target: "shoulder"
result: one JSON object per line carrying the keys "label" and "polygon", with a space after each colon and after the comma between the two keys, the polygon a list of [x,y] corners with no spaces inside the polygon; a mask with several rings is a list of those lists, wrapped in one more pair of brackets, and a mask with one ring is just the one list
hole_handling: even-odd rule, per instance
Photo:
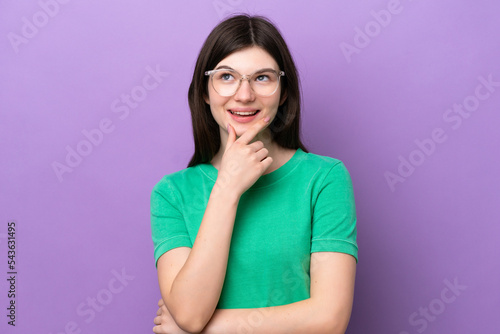
{"label": "shoulder", "polygon": [[301,150],[300,162],[301,161],[302,166],[311,170],[315,170],[324,172],[328,172],[332,169],[345,169],[345,165],[340,159],[328,156],[316,154],[311,152],[307,153]]}
{"label": "shoulder", "polygon": [[153,192],[158,192],[162,193],[167,191],[171,191],[175,188],[189,188],[191,184],[195,183],[201,177],[202,173],[203,175],[201,165],[190,167],[174,172],[165,175],[155,184],[153,188]]}
{"label": "shoulder", "polygon": [[309,182],[313,189],[321,189],[328,185],[335,184],[335,187],[349,188],[352,186],[352,182],[350,174],[342,160],[329,156],[317,154],[309,152],[310,153],[301,152],[300,159],[301,161],[298,166],[300,171],[298,174],[302,177],[309,180]]}

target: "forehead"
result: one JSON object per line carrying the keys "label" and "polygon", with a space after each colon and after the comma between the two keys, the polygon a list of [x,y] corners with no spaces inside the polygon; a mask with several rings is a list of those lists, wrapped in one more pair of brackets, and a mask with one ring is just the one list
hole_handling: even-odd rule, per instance
{"label": "forehead", "polygon": [[229,55],[218,63],[216,67],[217,68],[221,66],[228,66],[241,73],[250,73],[260,69],[267,68],[272,68],[277,71],[279,70],[278,65],[272,56],[268,52],[261,48],[256,46],[252,46],[235,52]]}

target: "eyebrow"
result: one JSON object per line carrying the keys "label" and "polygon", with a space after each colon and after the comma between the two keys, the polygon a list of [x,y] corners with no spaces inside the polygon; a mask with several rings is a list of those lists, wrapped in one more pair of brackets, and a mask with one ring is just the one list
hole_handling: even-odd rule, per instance
{"label": "eyebrow", "polygon": [[[252,74],[264,72],[268,71],[272,71],[277,72],[275,69],[271,68],[262,68],[264,69],[260,69],[253,72]],[[217,67],[216,66],[215,70],[222,69],[227,69],[235,71],[239,73],[239,72],[229,66],[225,65],[221,65]]]}

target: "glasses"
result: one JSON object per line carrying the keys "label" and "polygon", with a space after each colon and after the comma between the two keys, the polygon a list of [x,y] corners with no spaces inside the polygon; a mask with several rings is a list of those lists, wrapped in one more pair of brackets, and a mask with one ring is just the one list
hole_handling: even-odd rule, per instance
{"label": "glasses", "polygon": [[243,75],[232,69],[216,69],[216,70],[205,71],[205,76],[210,76],[210,80],[213,88],[220,96],[226,97],[233,96],[237,91],[241,85],[242,80],[248,80],[250,86],[253,92],[257,95],[264,97],[272,95],[275,93],[279,86],[280,78],[286,74],[283,71],[277,72],[271,69],[265,69],[259,70],[249,75]]}

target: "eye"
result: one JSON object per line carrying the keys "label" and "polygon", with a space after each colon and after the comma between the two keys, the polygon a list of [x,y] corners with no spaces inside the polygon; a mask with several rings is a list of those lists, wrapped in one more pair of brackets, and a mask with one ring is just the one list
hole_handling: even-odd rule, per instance
{"label": "eye", "polygon": [[270,79],[269,75],[263,74],[256,76],[256,81],[263,82],[269,81]]}
{"label": "eye", "polygon": [[233,81],[234,79],[234,75],[230,72],[225,71],[227,72],[222,72],[218,73],[217,78],[218,80],[225,81]]}

